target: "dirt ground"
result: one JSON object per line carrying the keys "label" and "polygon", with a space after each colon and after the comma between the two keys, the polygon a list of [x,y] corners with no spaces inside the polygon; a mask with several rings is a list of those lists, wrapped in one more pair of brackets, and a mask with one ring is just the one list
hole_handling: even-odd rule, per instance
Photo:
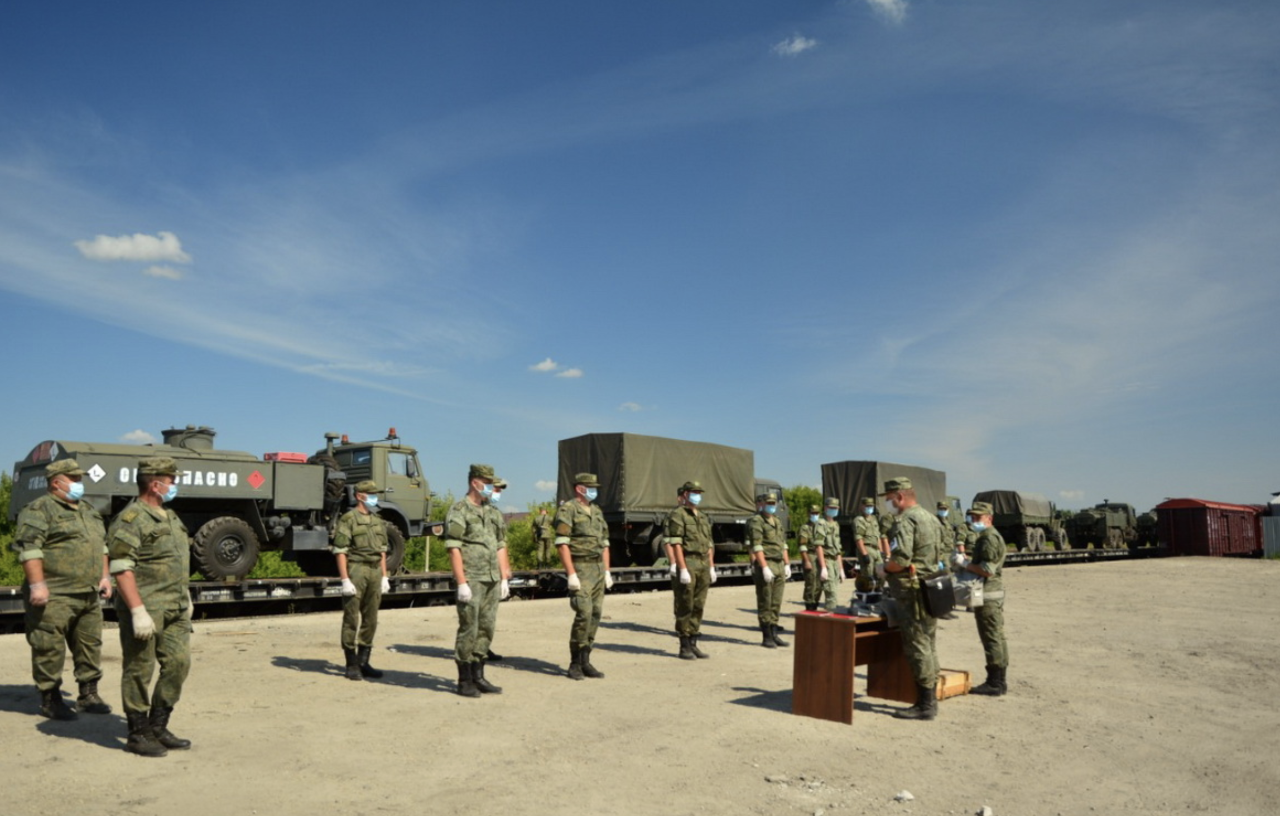
{"label": "dirt ground", "polygon": [[[711,660],[678,661],[668,592],[610,596],[593,661],[608,678],[574,683],[563,676],[571,613],[565,600],[507,602],[500,610],[495,648],[509,658],[487,672],[506,692],[471,701],[454,695],[451,651],[456,617],[449,606],[384,612],[373,664],[388,673],[382,681],[353,683],[340,676],[339,614],[196,622],[191,677],[171,725],[196,746],[161,759],[138,758],[122,751],[125,727],[119,714],[56,724],[38,716],[25,639],[0,636],[0,725],[5,815],[102,814],[634,814],[971,814],[988,805],[996,816],[1051,814],[1275,814],[1280,796],[1280,590],[1280,562],[1180,558],[1090,565],[1023,567],[1008,571],[1007,631],[1011,649],[1010,694],[1005,698],[961,697],[943,701],[938,721],[918,724],[889,716],[900,705],[859,696],[852,726],[790,715],[792,650],[759,647],[750,586],[713,589],[702,639]],[[938,643],[942,665],[982,674],[982,655],[971,615],[941,626]],[[108,631],[103,695],[119,710],[119,643]],[[799,609],[800,585],[788,586],[787,615]]]}

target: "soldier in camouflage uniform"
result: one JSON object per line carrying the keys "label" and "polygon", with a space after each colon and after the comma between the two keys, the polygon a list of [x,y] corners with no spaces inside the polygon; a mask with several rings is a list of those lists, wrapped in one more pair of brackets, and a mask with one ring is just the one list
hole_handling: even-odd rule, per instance
{"label": "soldier in camouflage uniform", "polygon": [[378,611],[382,594],[391,590],[385,561],[389,543],[386,523],[377,512],[378,495],[382,492],[374,480],[363,480],[355,485],[356,507],[343,514],[336,524],[333,546],[338,572],[342,581],[343,611],[341,642],[345,659],[345,675],[348,680],[360,681],[365,677],[377,679],[384,674],[369,664],[377,625]]}
{"label": "soldier in camouflage uniform", "polygon": [[1006,546],[1001,534],[993,527],[993,507],[987,502],[975,502],[968,512],[977,535],[971,551],[971,560],[963,555],[957,556],[956,567],[983,577],[983,604],[974,610],[978,633],[985,653],[987,678],[984,683],[972,689],[972,693],[993,696],[1003,696],[1007,691],[1008,650],[1003,627],[1003,608],[1005,596],[1002,573],[1006,554]]}
{"label": "soldier in camouflage uniform", "polygon": [[874,590],[877,584],[877,567],[883,563],[881,519],[875,512],[875,499],[869,497],[862,500],[861,514],[855,519],[854,526],[855,546],[859,560],[859,575],[854,587],[859,591],[868,592]]}
{"label": "soldier in camouflage uniform", "polygon": [[822,517],[819,522],[819,535],[816,539],[818,558],[820,590],[817,600],[828,611],[835,611],[838,600],[838,589],[844,577],[843,550],[836,518],[839,514],[840,506],[839,500],[834,497],[827,497]]}
{"label": "soldier in camouflage uniform", "polygon": [[82,479],[84,472],[73,458],[50,462],[45,471],[48,492],[27,505],[19,514],[13,546],[24,569],[23,593],[26,637],[32,651],[32,673],[41,698],[41,715],[52,719],[74,720],[77,714],[62,700],[61,683],[67,648],[71,650],[75,677],[79,687],[77,709],[94,714],[107,714],[112,710],[97,693],[101,676],[102,614],[98,596],[111,597],[111,584],[107,569],[104,525],[101,516],[89,502],[80,500],[84,490]]}
{"label": "soldier in camouflage uniform", "polygon": [[810,505],[808,521],[799,530],[797,534],[798,549],[802,562],[804,590],[803,599],[806,611],[816,611],[818,604],[818,599],[822,590],[820,576],[819,554],[822,548],[818,540],[820,536],[821,508],[817,505]]}
{"label": "soldier in camouflage uniform", "polygon": [[777,624],[783,600],[785,584],[790,572],[786,533],[776,515],[778,496],[767,492],[756,497],[758,512],[749,522],[747,528],[747,542],[750,548],[757,602],[758,618],[762,633],[762,647],[771,648],[788,645],[778,637]]}
{"label": "soldier in camouflage uniform", "polygon": [[540,509],[538,514],[532,522],[532,531],[537,547],[537,567],[541,569],[546,568],[550,562],[554,539],[552,521],[545,507]]}
{"label": "soldier in camouflage uniform", "polygon": [[940,560],[943,564],[945,569],[951,564],[951,560],[957,549],[957,533],[955,528],[948,520],[950,509],[946,502],[941,501],[937,503],[935,514],[940,524]]}
{"label": "soldier in camouflage uniform", "polygon": [[[506,545],[507,523],[505,514],[498,508],[502,492],[507,488],[508,484],[503,478],[496,478],[493,484],[493,491],[489,498],[490,509],[497,514],[498,528],[498,538],[500,545],[500,563],[502,571],[502,583],[500,587],[500,596],[503,600],[509,596],[509,583],[511,576],[505,549]],[[496,635],[496,631],[490,641],[490,646],[484,657],[485,663],[503,661],[503,656],[492,650],[492,642]]]}
{"label": "soldier in camouflage uniform", "polygon": [[[189,533],[175,512],[163,506],[177,497],[177,463],[170,457],[152,457],[139,460],[137,471],[138,496],[114,519],[107,537],[110,572],[115,576],[118,590],[115,603],[123,655],[122,695],[129,733],[126,750],[146,757],[164,756],[168,749],[187,749],[192,744],[167,730],[171,712],[179,700],[190,666],[191,603],[189,593]],[[158,662],[160,672],[152,693],[148,690]]]}
{"label": "soldier in camouflage uniform", "polygon": [[590,658],[603,607],[605,592],[612,587],[608,530],[602,511],[595,505],[599,484],[596,474],[580,473],[575,476],[574,498],[560,505],[554,521],[555,541],[567,576],[571,607],[575,614],[570,635],[571,660],[567,675],[572,679],[603,678],[604,674],[591,665]]}
{"label": "soldier in camouflage uniform", "polygon": [[896,516],[892,529],[893,544],[889,557],[879,569],[886,574],[890,593],[899,606],[903,649],[917,686],[918,700],[912,707],[898,711],[895,716],[906,719],[934,719],[937,715],[936,687],[938,676],[938,663],[936,655],[936,620],[925,613],[919,581],[935,572],[939,556],[940,531],[937,520],[919,506],[910,478],[898,477],[886,481],[883,495]]}
{"label": "soldier in camouflage uniform", "polygon": [[699,647],[700,628],[709,586],[715,582],[714,551],[710,520],[697,510],[704,491],[699,481],[686,481],[681,488],[683,503],[670,514],[665,522],[664,535],[672,553],[677,570],[676,585],[678,589],[675,600],[676,629],[680,639],[679,658],[688,660],[709,658]]}
{"label": "soldier in camouflage uniform", "polygon": [[486,655],[495,631],[498,603],[509,595],[507,558],[501,513],[489,503],[495,479],[493,467],[483,464],[472,464],[469,471],[469,488],[466,496],[447,511],[445,522],[445,543],[456,585],[457,611],[459,621],[455,645],[455,658],[459,674],[457,694],[467,697],[478,697],[482,693],[501,693],[501,688],[489,683],[484,676]]}

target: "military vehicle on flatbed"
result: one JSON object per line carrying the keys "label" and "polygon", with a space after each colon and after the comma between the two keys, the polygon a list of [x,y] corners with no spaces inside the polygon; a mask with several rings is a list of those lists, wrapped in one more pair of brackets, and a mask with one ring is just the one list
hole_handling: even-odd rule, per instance
{"label": "military vehicle on flatbed", "polygon": [[137,495],[136,480],[137,461],[143,457],[170,456],[178,462],[178,496],[170,505],[192,534],[192,564],[207,580],[242,579],[254,568],[261,550],[281,550],[311,575],[335,575],[337,569],[329,547],[336,518],[354,505],[354,483],[370,478],[386,491],[377,510],[387,524],[389,536],[388,570],[395,573],[403,562],[406,538],[431,532],[429,486],[414,449],[402,444],[393,429],[383,441],[351,443],[335,434],[326,434],[326,447],[310,457],[301,453],[269,453],[260,458],[246,452],[214,449],[215,430],[205,426],[163,430],[163,445],[135,445],[49,440],[37,444],[24,460],[15,464],[10,517],[47,490],[45,467],[54,460],[75,459],[84,471],[85,497],[109,522]]}
{"label": "military vehicle on flatbed", "polygon": [[1110,549],[1125,548],[1136,542],[1138,534],[1136,514],[1131,504],[1105,501],[1089,509],[1079,511],[1066,522],[1068,533],[1076,547],[1085,548],[1092,544],[1095,548]]}
{"label": "military vehicle on flatbed", "polygon": [[993,524],[1007,543],[1019,550],[1045,551],[1047,542],[1053,541],[1059,550],[1069,549],[1069,537],[1061,524],[1056,518],[1056,506],[1041,494],[1006,490],[982,491],[975,495],[973,501],[991,503],[993,510]]}

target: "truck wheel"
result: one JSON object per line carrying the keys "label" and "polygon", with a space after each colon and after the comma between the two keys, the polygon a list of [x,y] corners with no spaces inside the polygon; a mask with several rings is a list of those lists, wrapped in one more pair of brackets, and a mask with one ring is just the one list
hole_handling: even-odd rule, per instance
{"label": "truck wheel", "polygon": [[295,552],[296,562],[301,570],[309,576],[320,577],[332,577],[338,575],[334,555],[326,550]]}
{"label": "truck wheel", "polygon": [[398,573],[404,562],[406,547],[406,541],[400,529],[390,522],[386,522],[388,539],[388,550],[386,554],[387,571],[388,575],[394,575]]}
{"label": "truck wheel", "polygon": [[242,519],[231,516],[222,516],[209,521],[197,531],[192,544],[192,554],[202,574],[209,580],[242,579],[250,573],[258,559],[260,544],[250,525]]}

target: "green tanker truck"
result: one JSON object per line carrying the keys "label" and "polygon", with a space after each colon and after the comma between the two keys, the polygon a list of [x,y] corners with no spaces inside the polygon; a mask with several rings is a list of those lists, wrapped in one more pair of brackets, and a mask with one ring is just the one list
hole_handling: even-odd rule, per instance
{"label": "green tanker truck", "polygon": [[438,531],[430,523],[431,493],[414,448],[402,444],[393,427],[384,440],[352,443],[336,434],[325,434],[326,446],[312,455],[276,451],[260,458],[250,453],[215,449],[213,428],[190,426],[162,431],[163,444],[137,445],[50,440],[37,444],[25,459],[15,464],[10,518],[47,490],[45,467],[54,460],[75,459],[84,471],[85,497],[109,523],[136,495],[136,463],[143,457],[168,456],[177,460],[179,495],[170,505],[192,534],[192,564],[207,580],[242,579],[254,568],[261,550],[281,550],[310,575],[336,575],[336,567],[329,547],[336,518],[354,505],[354,483],[371,478],[384,492],[377,511],[386,522],[389,535],[388,570],[394,573],[403,563],[406,538]]}

